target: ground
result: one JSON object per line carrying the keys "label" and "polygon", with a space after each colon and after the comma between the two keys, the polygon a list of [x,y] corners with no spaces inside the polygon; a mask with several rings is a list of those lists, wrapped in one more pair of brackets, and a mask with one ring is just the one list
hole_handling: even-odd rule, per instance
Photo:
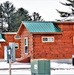
{"label": "ground", "polygon": [[[50,67],[51,65],[51,70],[50,68],[51,72],[51,75],[74,75],[74,66],[72,64],[62,63],[51,62]],[[29,63],[20,63],[14,62],[16,63],[12,63],[11,68],[12,66],[12,72],[11,70],[12,75],[17,75],[15,74],[20,75],[31,75],[31,64]],[[6,62],[0,62],[0,75],[9,75],[9,64]]]}

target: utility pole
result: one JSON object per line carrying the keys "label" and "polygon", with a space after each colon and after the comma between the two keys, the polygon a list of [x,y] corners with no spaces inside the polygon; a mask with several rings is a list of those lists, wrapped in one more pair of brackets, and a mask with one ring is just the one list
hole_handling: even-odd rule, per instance
{"label": "utility pole", "polygon": [[11,59],[9,59],[9,75],[11,75]]}
{"label": "utility pole", "polygon": [[5,48],[3,49],[7,50],[7,63],[9,63],[9,75],[11,75],[11,69],[12,71],[11,66],[12,63],[15,59],[15,43],[14,42],[10,42],[9,45],[10,46],[5,46]]}

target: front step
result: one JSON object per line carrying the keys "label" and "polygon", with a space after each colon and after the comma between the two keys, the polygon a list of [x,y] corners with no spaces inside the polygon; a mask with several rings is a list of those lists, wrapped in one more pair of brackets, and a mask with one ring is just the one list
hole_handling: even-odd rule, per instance
{"label": "front step", "polygon": [[19,58],[17,61],[16,59],[16,62],[25,63],[30,63],[30,56],[26,57]]}

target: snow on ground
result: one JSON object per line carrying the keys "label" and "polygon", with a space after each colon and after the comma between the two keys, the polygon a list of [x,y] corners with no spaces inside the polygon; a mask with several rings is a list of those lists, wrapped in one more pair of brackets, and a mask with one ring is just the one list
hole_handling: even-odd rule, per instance
{"label": "snow on ground", "polygon": [[[20,74],[18,75],[25,75],[23,74],[27,75],[31,75],[31,70],[29,69],[21,69],[23,70],[20,69],[18,70],[13,70],[12,69],[11,74],[18,74],[16,75]],[[16,63],[16,62],[12,64],[11,67],[14,68],[31,68],[31,67],[30,63]],[[6,68],[4,69],[9,68],[9,63],[5,62],[0,62],[0,69],[3,69]],[[9,70],[0,70],[0,75],[7,75],[5,74],[9,75]]]}
{"label": "snow on ground", "polygon": [[[31,71],[29,70],[12,70],[11,73],[11,75],[31,75]],[[1,72],[0,70],[0,75],[9,75],[9,71],[7,70],[2,70]]]}
{"label": "snow on ground", "polygon": [[[51,75],[74,75],[74,66],[71,64],[61,63],[51,62],[50,66],[52,67],[50,68],[54,68],[51,70]],[[15,75],[15,74],[20,75],[31,75],[31,71],[30,67],[31,69],[31,64],[29,63],[15,63],[17,62],[13,63],[11,67],[14,68],[30,68],[28,69],[14,70],[10,71],[12,72],[12,75],[14,74]],[[9,68],[9,64],[6,62],[0,62],[0,69],[5,68]],[[9,70],[0,70],[0,75],[4,75],[8,74],[9,75]],[[59,69],[56,69],[57,68]],[[63,69],[60,69],[61,68]],[[54,69],[56,70],[53,70]]]}
{"label": "snow on ground", "polygon": [[[30,63],[20,63],[14,62],[16,63],[12,63],[11,67],[14,68],[31,68],[31,67]],[[9,63],[5,62],[0,62],[0,68],[9,68]]]}
{"label": "snow on ground", "polygon": [[71,64],[64,63],[60,63],[52,62],[51,64],[51,68],[65,68],[63,69],[68,68],[74,68],[74,66]]}
{"label": "snow on ground", "polygon": [[57,69],[55,70],[51,70],[51,75],[74,75],[74,66],[71,64],[62,63],[58,63],[52,62],[51,64],[51,68]]}

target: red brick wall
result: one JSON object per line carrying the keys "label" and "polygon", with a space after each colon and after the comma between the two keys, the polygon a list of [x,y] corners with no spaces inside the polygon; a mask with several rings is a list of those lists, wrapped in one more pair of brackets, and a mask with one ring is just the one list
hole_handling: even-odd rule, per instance
{"label": "red brick wall", "polygon": [[19,39],[15,39],[14,36],[17,34],[12,34],[8,33],[10,34],[6,33],[4,34],[3,34],[6,40],[5,42],[0,42],[0,59],[3,59],[4,57],[4,46],[6,46],[10,43],[8,42],[15,42],[19,44],[19,48],[17,49],[16,50],[16,58],[19,58],[20,56],[20,40]]}
{"label": "red brick wall", "polygon": [[[72,56],[73,53],[74,55],[74,46],[73,42],[74,30],[74,23],[69,23],[71,24],[67,23],[58,23],[58,26],[63,30],[62,34],[45,34],[47,35],[43,34],[34,34],[33,37],[33,58],[38,59],[39,58],[52,59],[67,58],[71,58]],[[55,40],[53,43],[43,43],[42,40],[42,36],[54,36]]]}

